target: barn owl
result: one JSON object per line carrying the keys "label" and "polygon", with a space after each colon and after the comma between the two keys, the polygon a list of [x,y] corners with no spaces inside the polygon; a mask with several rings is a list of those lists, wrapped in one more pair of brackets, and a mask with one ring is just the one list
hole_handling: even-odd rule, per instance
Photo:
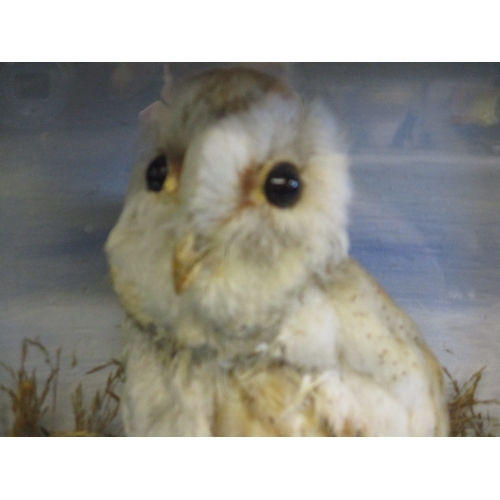
{"label": "barn owl", "polygon": [[208,71],[174,86],[167,77],[162,97],[143,112],[137,159],[122,212],[105,245],[114,287],[127,314],[123,325],[126,378],[121,402],[126,435],[159,436],[408,436],[447,435],[448,423],[441,368],[414,322],[395,304],[373,277],[348,255],[347,208],[351,193],[347,159],[336,123],[321,102],[304,102],[285,82],[253,69],[236,67]]}

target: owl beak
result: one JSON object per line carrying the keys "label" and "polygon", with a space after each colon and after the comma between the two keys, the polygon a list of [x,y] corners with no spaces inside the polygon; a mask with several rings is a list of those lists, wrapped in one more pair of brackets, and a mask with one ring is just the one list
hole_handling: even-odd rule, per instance
{"label": "owl beak", "polygon": [[197,237],[195,232],[188,232],[176,246],[173,257],[173,276],[176,294],[182,294],[194,281],[201,267],[201,262],[208,253],[208,248],[197,249],[196,246]]}

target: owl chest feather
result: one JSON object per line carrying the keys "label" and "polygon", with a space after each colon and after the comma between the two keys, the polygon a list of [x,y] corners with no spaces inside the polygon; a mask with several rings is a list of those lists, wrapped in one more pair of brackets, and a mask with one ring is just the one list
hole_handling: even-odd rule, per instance
{"label": "owl chest feather", "polygon": [[[431,368],[439,375],[438,365],[422,343],[417,330],[408,330],[406,322],[412,322],[404,314],[393,323],[384,319],[384,307],[394,307],[379,288],[370,281],[356,263],[348,261],[338,279],[325,290],[318,289],[307,294],[276,331],[275,337],[265,342],[252,342],[248,339],[233,343],[232,351],[220,337],[194,347],[175,347],[175,343],[155,340],[131,326],[128,347],[128,383],[125,418],[129,434],[148,435],[228,435],[232,436],[285,435],[425,435],[446,433],[447,425],[439,378],[429,387],[425,374]],[[401,325],[410,333],[401,334]]]}

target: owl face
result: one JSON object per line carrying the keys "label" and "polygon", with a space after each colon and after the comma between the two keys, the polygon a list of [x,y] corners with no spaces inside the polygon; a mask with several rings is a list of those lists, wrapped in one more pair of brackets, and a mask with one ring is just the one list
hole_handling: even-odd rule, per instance
{"label": "owl face", "polygon": [[350,194],[346,157],[341,148],[336,125],[319,103],[304,104],[283,83],[249,69],[215,70],[192,80],[173,94],[172,103],[157,102],[145,111],[139,156],[123,212],[106,245],[115,287],[127,311],[142,324],[175,330],[186,313],[230,335],[243,335],[259,328],[266,328],[286,313],[287,304],[300,299],[301,292],[311,280],[321,280],[347,254],[346,209]]}

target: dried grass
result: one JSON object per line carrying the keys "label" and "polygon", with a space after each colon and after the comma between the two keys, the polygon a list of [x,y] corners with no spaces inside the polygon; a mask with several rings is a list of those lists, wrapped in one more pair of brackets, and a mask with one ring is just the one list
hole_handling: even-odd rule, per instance
{"label": "dried grass", "polygon": [[498,426],[494,424],[489,415],[478,410],[480,406],[493,404],[500,405],[500,401],[495,399],[487,400],[481,400],[477,399],[476,394],[477,388],[482,376],[485,366],[472,375],[466,382],[461,385],[452,377],[448,370],[444,369],[447,376],[450,380],[452,392],[448,400],[448,406],[450,417],[450,435],[453,437],[490,437],[495,436],[493,429]]}
{"label": "dried grass", "polygon": [[80,382],[71,397],[74,417],[75,419],[75,433],[84,433],[97,436],[107,435],[111,435],[111,431],[119,412],[119,407],[120,399],[116,392],[117,385],[121,382],[123,374],[123,364],[114,359],[105,364],[94,368],[87,372],[87,376],[110,367],[115,367],[114,371],[109,373],[104,387],[102,391],[97,390],[93,398],[89,408],[85,408],[82,385]]}
{"label": "dried grass", "polygon": [[[0,389],[6,392],[10,397],[14,420],[10,435],[31,437],[44,435],[43,429],[40,425],[40,421],[47,411],[46,399],[52,387],[53,411],[53,417],[55,413],[55,406],[57,390],[57,377],[59,372],[61,349],[57,349],[55,362],[53,362],[47,349],[37,340],[23,339],[20,367],[17,371],[1,362],[0,365],[9,372],[14,382],[14,388],[10,388],[0,385]],[[29,347],[35,347],[44,357],[45,363],[50,367],[50,372],[43,385],[39,394],[39,384],[36,369],[29,373],[26,369],[26,363]]]}
{"label": "dried grass", "polygon": [[[120,427],[117,421],[119,406],[118,387],[123,377],[123,365],[117,360],[113,359],[106,364],[95,367],[85,374],[89,375],[110,368],[115,368],[108,375],[104,388],[96,391],[89,407],[85,407],[83,389],[81,382],[71,396],[72,407],[75,421],[74,429],[68,432],[60,432],[53,428],[49,430],[45,429],[41,422],[48,410],[47,397],[52,389],[52,428],[55,417],[57,397],[57,378],[60,370],[61,348],[56,349],[55,362],[45,346],[39,340],[23,339],[22,346],[20,368],[16,371],[10,366],[4,363],[0,364],[10,375],[13,381],[13,389],[0,384],[0,389],[9,395],[14,419],[11,430],[10,435],[15,437],[24,436],[28,437],[45,436],[93,436],[112,435],[113,430],[120,433]],[[34,368],[29,374],[26,368],[26,362],[28,355],[29,347],[35,347],[51,370],[40,388],[39,378]],[[76,366],[76,358],[73,353],[71,367]]]}

